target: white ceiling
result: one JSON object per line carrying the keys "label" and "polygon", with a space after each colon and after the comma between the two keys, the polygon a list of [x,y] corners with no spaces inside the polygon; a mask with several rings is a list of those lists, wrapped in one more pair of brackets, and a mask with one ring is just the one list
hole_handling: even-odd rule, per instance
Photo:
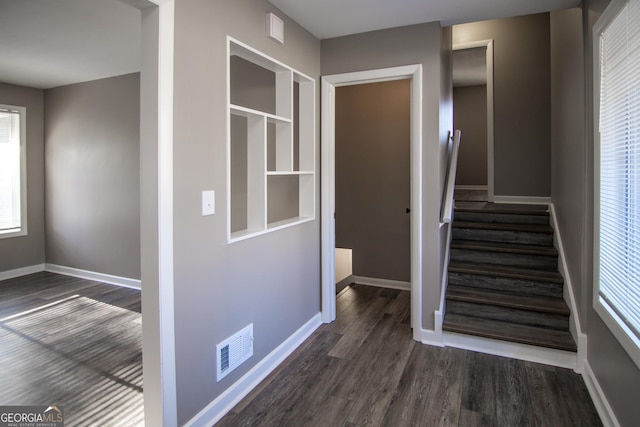
{"label": "white ceiling", "polygon": [[329,38],[381,29],[435,21],[440,21],[443,26],[471,22],[558,10],[577,6],[581,0],[320,0],[269,0],[276,6],[320,39]]}
{"label": "white ceiling", "polygon": [[141,11],[118,0],[0,0],[0,82],[9,83],[39,88],[48,88],[135,72],[140,70],[141,22]]}
{"label": "white ceiling", "polygon": [[[126,3],[135,3],[135,0],[0,0],[0,82],[10,83],[39,88],[48,88],[135,72],[140,70],[140,11]],[[576,6],[581,0],[307,0],[271,0],[271,2],[319,38],[325,38],[432,21],[441,21],[445,25],[541,12]]]}

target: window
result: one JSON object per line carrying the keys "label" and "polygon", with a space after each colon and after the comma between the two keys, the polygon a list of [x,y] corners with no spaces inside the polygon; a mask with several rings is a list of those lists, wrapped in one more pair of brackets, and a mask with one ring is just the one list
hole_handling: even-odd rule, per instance
{"label": "window", "polygon": [[597,47],[596,58],[600,58],[596,70],[596,90],[599,96],[595,145],[596,152],[595,177],[595,276],[594,307],[635,362],[640,367],[640,73],[640,26],[640,0],[613,2],[596,26]]}
{"label": "window", "polygon": [[27,235],[26,206],[26,108],[6,105],[0,105],[0,238],[4,238]]}

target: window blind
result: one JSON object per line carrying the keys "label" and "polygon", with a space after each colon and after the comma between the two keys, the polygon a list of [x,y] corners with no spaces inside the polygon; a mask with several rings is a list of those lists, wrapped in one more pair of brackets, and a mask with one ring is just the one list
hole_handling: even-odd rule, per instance
{"label": "window blind", "polygon": [[640,0],[631,0],[611,22],[600,35],[600,114],[599,239],[599,275],[598,289],[599,295],[616,315],[618,322],[624,323],[625,329],[640,339],[640,35]]}
{"label": "window blind", "polygon": [[0,232],[6,232],[13,231],[21,227],[21,185],[20,181],[21,177],[20,140],[20,112],[12,110],[0,109]]}

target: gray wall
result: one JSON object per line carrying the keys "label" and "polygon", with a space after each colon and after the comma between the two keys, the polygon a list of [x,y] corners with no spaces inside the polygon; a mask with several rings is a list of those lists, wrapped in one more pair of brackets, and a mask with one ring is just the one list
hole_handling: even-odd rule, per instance
{"label": "gray wall", "polygon": [[454,87],[453,91],[454,107],[454,128],[462,131],[456,175],[456,185],[487,186],[487,89],[486,85],[471,86]]}
{"label": "gray wall", "polygon": [[48,263],[136,279],[140,279],[139,152],[140,95],[139,77],[138,73],[45,90],[46,190],[46,259]]}
{"label": "gray wall", "polygon": [[0,104],[5,104],[26,107],[27,121],[27,193],[28,235],[0,240],[0,272],[41,264],[45,263],[44,203],[44,138],[43,134],[44,118],[44,99],[42,90],[0,83]]}
{"label": "gray wall", "polygon": [[[174,144],[174,266],[176,361],[178,410],[178,423],[182,425],[222,393],[257,363],[320,311],[320,219],[232,244],[226,242],[227,209],[226,128],[227,34],[316,79],[320,76],[320,42],[264,0],[182,0],[175,4]],[[218,383],[215,378],[215,345],[250,323],[254,325],[254,356]],[[265,14],[268,10],[285,19],[285,45],[280,45],[265,37]],[[201,217],[201,190],[216,190],[216,215]],[[319,218],[319,151],[316,158],[317,184],[317,218]]]}
{"label": "gray wall", "polygon": [[336,88],[335,132],[336,184],[336,246],[353,249],[353,275],[410,282],[410,216],[404,211],[410,204],[410,79],[387,82],[340,87]]}
{"label": "gray wall", "polygon": [[557,214],[560,235],[563,241],[569,274],[573,284],[581,325],[588,337],[587,360],[621,426],[636,425],[640,415],[637,397],[640,393],[640,371],[592,307],[593,283],[593,114],[592,34],[591,28],[608,3],[606,0],[586,1],[584,9],[572,9],[551,14],[552,159],[551,182],[552,198]]}
{"label": "gray wall", "polygon": [[494,168],[495,196],[550,196],[550,85],[549,14],[533,15],[458,25],[453,27],[453,44],[490,39],[494,40]]}
{"label": "gray wall", "polygon": [[444,232],[439,223],[440,203],[446,165],[447,132],[452,128],[452,106],[450,65],[451,59],[451,28],[440,28],[439,22],[416,25],[322,40],[322,74],[326,75],[414,64],[423,64],[423,122],[423,184],[423,233],[422,237],[423,253],[422,326],[426,329],[434,329],[434,312],[439,306]]}

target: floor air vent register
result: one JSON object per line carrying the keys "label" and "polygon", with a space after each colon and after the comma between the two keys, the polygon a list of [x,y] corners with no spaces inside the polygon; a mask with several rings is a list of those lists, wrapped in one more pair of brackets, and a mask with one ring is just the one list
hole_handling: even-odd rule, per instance
{"label": "floor air vent register", "polygon": [[240,331],[216,345],[217,382],[219,382],[236,368],[253,355],[253,324],[250,324]]}

